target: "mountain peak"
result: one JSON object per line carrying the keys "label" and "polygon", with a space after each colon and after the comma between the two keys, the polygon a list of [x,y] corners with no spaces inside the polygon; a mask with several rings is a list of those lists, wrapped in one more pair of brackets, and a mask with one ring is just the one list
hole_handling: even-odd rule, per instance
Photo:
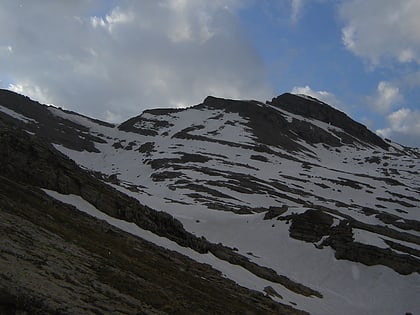
{"label": "mountain peak", "polygon": [[289,93],[285,93],[277,97],[273,98],[271,102],[266,103],[294,114],[302,116],[311,119],[315,119],[343,129],[347,133],[352,136],[363,141],[387,150],[390,146],[380,137],[371,131],[365,126],[353,120],[343,112],[315,98],[304,95],[298,95]]}
{"label": "mountain peak", "polygon": [[272,99],[272,101],[267,103],[274,106],[278,107],[294,114],[300,115],[309,118],[313,118],[324,122],[333,124],[334,122],[338,123],[337,118],[350,119],[346,114],[331,106],[311,96],[287,93],[285,93]]}

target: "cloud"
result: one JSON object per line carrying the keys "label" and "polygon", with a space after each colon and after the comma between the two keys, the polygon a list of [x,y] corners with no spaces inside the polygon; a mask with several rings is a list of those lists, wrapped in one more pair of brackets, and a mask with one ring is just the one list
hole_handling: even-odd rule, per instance
{"label": "cloud", "polygon": [[325,91],[316,91],[307,85],[303,87],[294,87],[291,92],[291,93],[296,94],[302,94],[310,96],[315,98],[327,104],[336,108],[343,109],[341,108],[345,107],[341,101],[332,93]]}
{"label": "cloud", "polygon": [[420,64],[420,1],[416,0],[395,1],[391,0],[350,0],[339,3],[339,15],[344,24],[342,28],[342,41],[346,49],[369,63],[373,70],[382,67],[387,68],[388,76],[394,76],[394,78],[380,81],[374,93],[366,98],[367,102],[372,110],[384,117],[376,117],[376,119],[385,118],[385,126],[376,132],[382,136],[394,139],[399,142],[417,146],[420,146],[419,119],[419,111],[405,108],[397,110],[405,100],[403,94],[413,94],[420,84],[420,73],[417,68]]}
{"label": "cloud", "polygon": [[400,105],[399,103],[403,102],[403,96],[400,92],[399,88],[391,83],[386,81],[382,81],[378,83],[377,90],[375,95],[368,98],[369,102],[371,105],[372,109],[379,113],[385,114],[391,110],[394,106]]}
{"label": "cloud", "polygon": [[368,60],[374,65],[378,65],[382,61],[390,58],[401,63],[415,62],[420,64],[420,1],[416,0],[394,1],[396,0],[351,0],[342,2],[339,10],[341,19],[344,21],[345,25],[342,30],[342,39],[345,47],[356,55]]}
{"label": "cloud", "polygon": [[48,97],[48,91],[44,89],[41,88],[35,84],[26,82],[23,82],[19,84],[9,84],[7,88],[10,90],[20,94],[22,94],[40,102],[44,104],[52,104],[52,100]]}
{"label": "cloud", "polygon": [[300,16],[300,14],[303,8],[303,0],[291,0],[291,19],[292,23],[296,23],[298,20]]}
{"label": "cloud", "polygon": [[420,110],[414,110],[406,108],[402,108],[388,115],[387,118],[388,125],[386,128],[375,131],[380,135],[385,138],[391,138],[398,142],[403,143],[420,148]]}
{"label": "cloud", "polygon": [[0,63],[2,67],[2,82],[13,89],[44,102],[53,103],[97,118],[114,120],[120,117],[124,119],[137,114],[146,108],[197,104],[210,94],[230,98],[265,99],[273,94],[263,62],[257,51],[247,40],[241,29],[237,11],[248,2],[237,0],[176,0],[142,1],[130,0],[118,1],[116,7],[104,7],[105,2],[97,0],[51,1],[5,0],[0,7]]}

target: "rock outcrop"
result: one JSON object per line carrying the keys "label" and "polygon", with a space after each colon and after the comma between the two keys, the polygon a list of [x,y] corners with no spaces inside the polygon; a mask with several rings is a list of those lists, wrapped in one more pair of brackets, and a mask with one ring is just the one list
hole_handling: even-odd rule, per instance
{"label": "rock outcrop", "polygon": [[310,243],[314,243],[316,247],[321,249],[325,246],[329,246],[335,250],[335,257],[338,259],[344,259],[365,264],[369,266],[376,265],[383,265],[388,267],[403,275],[407,275],[413,273],[420,273],[420,260],[412,256],[420,257],[420,252],[408,247],[403,246],[393,242],[390,243],[391,248],[387,249],[355,241],[353,234],[354,229],[360,229],[364,231],[377,233],[377,235],[392,236],[395,238],[413,242],[420,245],[420,238],[394,231],[390,229],[363,223],[350,218],[341,220],[335,226],[333,218],[330,214],[319,209],[310,209],[300,214],[296,214],[273,216],[279,220],[291,222],[289,230],[290,237]]}

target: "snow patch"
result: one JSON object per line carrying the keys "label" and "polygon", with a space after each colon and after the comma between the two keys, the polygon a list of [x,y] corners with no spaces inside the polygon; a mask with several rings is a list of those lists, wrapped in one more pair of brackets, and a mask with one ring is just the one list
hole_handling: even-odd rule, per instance
{"label": "snow patch", "polygon": [[29,118],[21,114],[14,112],[16,111],[10,110],[10,109],[0,105],[0,111],[11,117],[19,120],[24,122],[25,123],[38,123],[36,120]]}

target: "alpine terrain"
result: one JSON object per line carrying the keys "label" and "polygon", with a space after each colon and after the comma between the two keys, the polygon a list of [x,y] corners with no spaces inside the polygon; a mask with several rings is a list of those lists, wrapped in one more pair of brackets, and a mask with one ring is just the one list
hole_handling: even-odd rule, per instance
{"label": "alpine terrain", "polygon": [[420,309],[420,150],[403,146],[378,136],[340,111],[318,100],[305,95],[283,94],[265,103],[252,100],[229,100],[209,96],[201,104],[183,109],[151,109],[116,126],[56,107],[44,105],[7,90],[0,91],[0,314],[79,314],[83,313],[110,314],[416,314]]}

